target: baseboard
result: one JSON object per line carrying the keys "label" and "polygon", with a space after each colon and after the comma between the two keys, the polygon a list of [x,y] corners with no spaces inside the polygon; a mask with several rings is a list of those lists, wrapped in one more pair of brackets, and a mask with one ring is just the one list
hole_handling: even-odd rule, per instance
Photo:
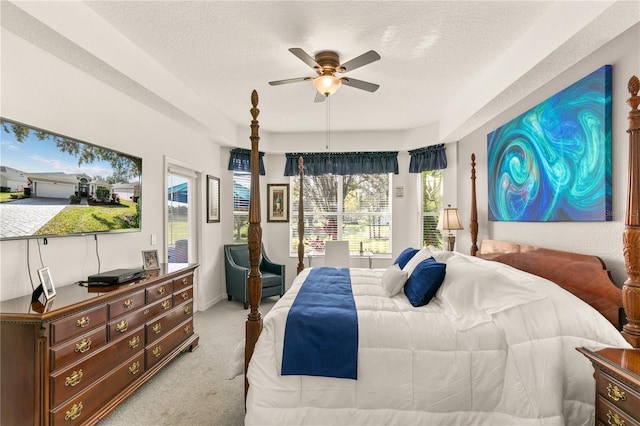
{"label": "baseboard", "polygon": [[198,310],[200,311],[204,311],[208,309],[217,303],[226,298],[226,295],[221,295],[207,302],[202,304],[202,306],[199,302]]}

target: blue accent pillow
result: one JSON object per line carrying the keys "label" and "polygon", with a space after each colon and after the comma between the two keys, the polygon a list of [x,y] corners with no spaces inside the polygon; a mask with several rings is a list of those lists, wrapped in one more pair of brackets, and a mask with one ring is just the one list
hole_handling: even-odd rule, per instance
{"label": "blue accent pillow", "polygon": [[446,264],[437,262],[432,256],[418,264],[405,284],[404,291],[410,302],[415,307],[425,305],[433,298],[444,280],[446,272]]}
{"label": "blue accent pillow", "polygon": [[394,264],[398,264],[401,270],[405,267],[405,266],[411,259],[419,250],[414,248],[409,247],[409,248],[404,249],[398,256],[394,262]]}

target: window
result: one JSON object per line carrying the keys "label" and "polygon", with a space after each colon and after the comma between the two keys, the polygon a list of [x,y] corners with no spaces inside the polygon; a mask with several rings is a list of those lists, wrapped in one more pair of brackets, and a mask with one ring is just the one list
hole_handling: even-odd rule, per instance
{"label": "window", "polygon": [[[350,252],[364,251],[379,254],[389,254],[391,250],[390,174],[363,174],[339,176],[326,174],[328,175],[304,176],[304,227],[305,249],[323,251],[325,240],[348,240]],[[299,239],[297,222],[300,190],[299,177],[291,177],[292,195],[292,217],[290,231],[290,254],[296,254]]]}
{"label": "window", "polygon": [[233,239],[234,243],[248,243],[249,212],[249,208],[251,181],[251,174],[248,172],[238,171],[234,171],[233,184],[234,227],[234,235]]}
{"label": "window", "polygon": [[422,208],[423,236],[423,246],[433,245],[441,249],[443,245],[441,232],[436,229],[442,205],[443,171],[441,170],[422,171],[421,176],[422,200],[421,204]]}

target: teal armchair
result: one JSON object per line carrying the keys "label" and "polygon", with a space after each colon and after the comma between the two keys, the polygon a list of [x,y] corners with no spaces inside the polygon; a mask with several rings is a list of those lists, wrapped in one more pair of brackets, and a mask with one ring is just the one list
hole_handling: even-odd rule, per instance
{"label": "teal armchair", "polygon": [[[226,290],[229,302],[234,298],[242,301],[246,310],[249,305],[247,286],[248,276],[250,268],[249,261],[249,253],[247,244],[230,244],[224,246]],[[262,298],[278,295],[280,296],[284,295],[285,272],[285,265],[277,264],[271,261],[265,253],[263,244],[262,249],[262,256],[259,268],[262,275]]]}

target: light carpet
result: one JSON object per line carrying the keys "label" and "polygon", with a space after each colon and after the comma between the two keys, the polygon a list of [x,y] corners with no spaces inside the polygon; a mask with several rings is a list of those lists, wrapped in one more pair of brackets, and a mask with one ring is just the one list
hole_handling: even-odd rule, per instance
{"label": "light carpet", "polygon": [[[191,425],[230,426],[239,426],[244,424],[244,374],[232,380],[227,379],[227,366],[236,346],[244,338],[245,321],[249,311],[244,309],[241,302],[223,300],[205,311],[194,314],[194,330],[200,337],[197,351],[181,354],[125,401],[105,419],[99,422],[99,426]],[[262,299],[260,311],[264,316],[278,299],[278,296]]]}

